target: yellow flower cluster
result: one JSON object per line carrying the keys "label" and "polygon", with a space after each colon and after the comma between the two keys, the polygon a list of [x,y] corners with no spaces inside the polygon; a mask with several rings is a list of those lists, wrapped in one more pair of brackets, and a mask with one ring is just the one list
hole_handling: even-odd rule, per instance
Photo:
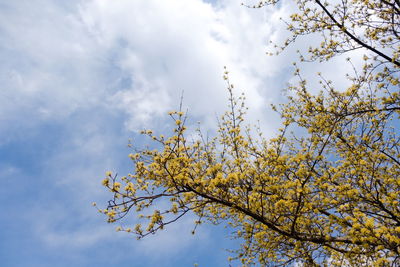
{"label": "yellow flower cluster", "polygon": [[[363,96],[357,91],[312,96],[301,87],[293,90],[296,94],[288,104],[282,107],[282,117],[290,121],[286,127],[295,126],[308,129],[309,134],[303,137],[285,138],[287,130],[283,129],[278,137],[270,140],[256,139],[242,125],[244,111],[241,104],[244,99],[231,97],[231,111],[226,113],[222,118],[218,136],[214,140],[190,142],[185,136],[184,123],[176,123],[175,135],[159,141],[163,146],[161,150],[146,150],[129,156],[135,164],[134,173],[122,178],[120,182],[110,178],[109,173],[102,183],[115,194],[112,203],[104,212],[111,222],[123,217],[133,208],[140,214],[153,206],[157,199],[165,198],[170,200],[171,206],[163,211],[158,210],[139,216],[148,222],[144,230],[140,224],[132,229],[121,229],[137,234],[139,238],[162,229],[168,224],[175,221],[189,211],[195,212],[199,217],[198,224],[205,220],[217,223],[224,221],[238,229],[237,236],[246,240],[245,249],[237,253],[244,264],[288,261],[308,254],[329,255],[329,261],[333,264],[344,257],[347,262],[380,262],[382,258],[389,259],[397,255],[400,244],[399,232],[400,166],[398,161],[400,148],[393,129],[388,128],[389,119],[386,112],[382,112],[386,102],[379,97]],[[175,120],[184,121],[183,114],[178,114]],[[379,108],[370,109],[371,101]],[[199,130],[199,140],[205,140]]]}

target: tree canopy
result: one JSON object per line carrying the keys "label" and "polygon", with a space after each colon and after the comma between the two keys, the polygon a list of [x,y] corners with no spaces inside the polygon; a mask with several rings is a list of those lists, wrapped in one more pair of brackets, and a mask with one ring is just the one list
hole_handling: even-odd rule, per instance
{"label": "tree canopy", "polygon": [[[282,116],[282,126],[275,138],[266,139],[260,130],[255,135],[245,123],[246,106],[243,95],[236,98],[226,70],[225,77],[229,93],[229,108],[218,124],[218,132],[214,138],[208,139],[197,129],[197,136],[187,135],[186,116],[181,110],[169,114],[176,124],[171,136],[157,135],[149,130],[143,131],[159,149],[137,150],[129,156],[134,163],[134,171],[123,178],[108,172],[102,183],[114,194],[108,206],[100,211],[108,216],[109,223],[120,220],[130,213],[137,213],[143,222],[131,228],[118,228],[133,233],[140,238],[165,228],[189,212],[193,212],[199,217],[195,224],[205,222],[229,224],[235,230],[233,235],[243,241],[234,255],[244,265],[259,264],[263,266],[288,266],[296,262],[308,266],[400,266],[400,143],[399,130],[400,106],[399,81],[400,59],[400,0],[376,1],[360,0],[327,2],[315,0],[292,0],[298,9],[286,23],[291,36],[282,46],[278,45],[278,53],[289,45],[295,45],[297,38],[310,34],[318,36],[322,42],[306,51],[299,51],[301,61],[325,61],[337,56],[348,56],[350,65],[355,56],[354,49],[362,51],[363,67],[341,78],[348,79],[351,84],[348,88],[335,88],[334,84],[320,76],[321,93],[311,94],[306,81],[302,78],[300,69],[295,70],[299,83],[289,86],[288,102],[273,108]],[[261,1],[255,8],[278,4],[278,0]],[[166,209],[157,208],[157,200],[164,200],[170,204]]]}

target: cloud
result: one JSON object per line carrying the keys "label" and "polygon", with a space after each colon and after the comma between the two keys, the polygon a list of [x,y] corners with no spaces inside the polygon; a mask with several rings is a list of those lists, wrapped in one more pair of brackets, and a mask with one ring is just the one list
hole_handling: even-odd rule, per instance
{"label": "cloud", "polygon": [[[114,108],[127,114],[125,125],[130,131],[153,126],[152,121],[165,117],[166,111],[178,108],[182,91],[184,96],[184,103],[192,116],[200,119],[208,129],[215,124],[215,114],[221,115],[227,108],[226,85],[222,79],[223,66],[227,66],[237,91],[245,91],[250,108],[249,112],[250,122],[261,121],[267,132],[276,127],[279,120],[270,121],[271,112],[268,108],[268,103],[281,101],[281,90],[290,79],[291,62],[297,58],[293,46],[277,58],[263,55],[270,50],[269,39],[281,43],[287,35],[284,30],[285,26],[279,19],[293,11],[293,6],[286,0],[277,8],[248,9],[235,2],[222,0],[211,4],[197,0],[104,1],[70,1],[64,5],[42,0],[37,5],[29,1],[9,2],[2,9],[0,33],[3,61],[0,67],[0,77],[3,87],[0,97],[3,104],[0,108],[0,127],[7,129],[3,135],[11,138],[9,133],[31,128],[44,121],[64,119],[80,109],[96,107],[101,109]],[[303,73],[311,82],[311,88],[319,88],[314,74],[322,68],[327,78],[342,76],[351,70],[350,64],[338,70],[337,65],[344,65],[340,60],[329,64],[302,64]],[[318,38],[299,41],[296,45],[305,47],[311,41],[317,43]],[[338,87],[343,87],[344,79],[340,79]]]}
{"label": "cloud", "polygon": [[0,110],[0,127],[5,130],[2,134],[3,140],[12,138],[12,133],[31,129],[46,121],[63,120],[78,109],[89,105],[98,104],[100,99],[104,99],[104,91],[106,87],[100,86],[104,81],[99,74],[102,68],[101,55],[95,42],[88,36],[73,7],[74,1],[70,1],[71,6],[66,7],[52,2],[42,0],[37,2],[27,1],[14,1],[2,4],[0,23],[1,56],[3,60],[0,66],[0,81],[2,85],[0,96],[1,105]]}
{"label": "cloud", "polygon": [[153,0],[144,2],[132,1],[90,1],[81,6],[81,16],[91,33],[104,46],[114,51],[114,63],[130,81],[124,88],[112,97],[113,104],[131,116],[127,124],[130,129],[137,129],[139,125],[149,126],[155,117],[164,115],[166,111],[177,108],[181,93],[184,92],[184,105],[188,107],[190,114],[202,118],[208,128],[215,123],[215,114],[222,114],[227,108],[227,98],[226,85],[222,79],[223,66],[228,66],[232,81],[240,91],[245,91],[252,110],[251,117],[265,111],[267,104],[266,98],[278,94],[275,86],[266,87],[264,82],[269,80],[284,67],[276,63],[275,59],[269,60],[265,55],[265,47],[270,34],[275,30],[275,22],[271,24],[267,17],[272,14],[273,10],[250,10],[237,3],[222,1],[212,5],[198,0],[182,1],[160,1]]}

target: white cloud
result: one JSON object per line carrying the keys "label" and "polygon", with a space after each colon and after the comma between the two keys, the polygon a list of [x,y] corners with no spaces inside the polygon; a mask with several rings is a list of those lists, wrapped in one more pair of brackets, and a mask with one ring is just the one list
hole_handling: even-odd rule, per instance
{"label": "white cloud", "polygon": [[181,92],[184,91],[184,104],[189,107],[189,113],[206,121],[207,127],[215,124],[215,113],[222,114],[227,105],[226,85],[222,79],[223,68],[226,64],[231,72],[231,78],[236,87],[246,92],[248,102],[252,109],[251,117],[256,120],[255,114],[264,113],[267,109],[266,97],[277,94],[277,88],[272,85],[266,86],[264,82],[286,67],[275,63],[276,59],[269,59],[264,55],[268,37],[274,29],[275,23],[269,23],[268,16],[272,15],[272,10],[250,10],[232,2],[222,1],[215,5],[211,5],[198,0],[183,1],[179,0],[167,1],[150,0],[152,1],[90,1],[81,6],[81,16],[93,35],[106,47],[115,50],[115,64],[131,79],[131,83],[113,97],[114,103],[131,116],[128,125],[132,129],[141,125],[149,126],[154,116],[162,116],[167,110],[177,108]]}
{"label": "white cloud", "polygon": [[50,1],[13,1],[6,3],[0,11],[0,33],[2,62],[0,66],[0,81],[2,85],[0,96],[0,127],[7,130],[1,134],[11,138],[13,133],[33,128],[44,121],[53,120],[63,120],[78,109],[94,103],[98,104],[100,99],[104,99],[104,86],[99,86],[104,81],[98,72],[101,71],[102,55],[96,44],[87,33],[78,17],[71,1],[71,7],[65,7]]}
{"label": "white cloud", "polygon": [[42,225],[37,225],[36,234],[44,241],[47,246],[54,248],[65,248],[78,250],[84,248],[92,246],[99,242],[109,239],[114,238],[118,238],[112,228],[107,225],[103,224],[85,228],[80,228],[76,230],[61,231],[57,229],[52,228],[52,226],[48,225],[49,220],[45,220]]}
{"label": "white cloud", "polygon": [[[215,126],[215,114],[222,114],[227,105],[226,85],[222,79],[223,66],[227,66],[231,73],[231,79],[238,89],[245,91],[251,109],[249,116],[253,122],[260,118],[265,130],[271,130],[270,121],[265,117],[270,117],[268,104],[279,99],[290,65],[296,58],[293,46],[279,57],[269,57],[264,54],[269,50],[268,39],[281,43],[285,37],[284,24],[279,20],[294,9],[287,0],[278,8],[248,9],[233,1],[220,1],[212,5],[198,0],[108,1],[104,0],[72,1],[64,7],[48,1],[41,0],[39,4],[28,1],[9,2],[7,11],[1,18],[1,39],[7,60],[0,66],[2,74],[0,78],[4,88],[0,94],[0,100],[4,103],[0,108],[0,125],[13,131],[48,120],[61,120],[82,107],[116,107],[127,114],[126,125],[131,131],[145,126],[150,128],[154,119],[164,117],[166,111],[178,107],[180,96],[184,90],[184,103],[189,109],[190,114],[202,120],[207,127]],[[314,74],[322,68],[328,78],[342,76],[349,71],[350,65],[338,68],[338,61],[331,64],[306,64],[302,66],[304,75],[310,78],[312,88],[318,88]],[[310,40],[300,39],[296,46],[306,47]],[[343,87],[341,78],[338,87]]]}

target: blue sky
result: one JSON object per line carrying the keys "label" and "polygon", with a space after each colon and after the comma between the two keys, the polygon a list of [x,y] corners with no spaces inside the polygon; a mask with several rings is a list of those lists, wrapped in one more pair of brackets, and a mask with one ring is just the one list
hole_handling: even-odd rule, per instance
{"label": "blue sky", "polygon": [[[94,201],[103,207],[110,196],[100,185],[104,174],[108,169],[124,175],[131,170],[127,145],[130,137],[138,147],[149,141],[137,135],[144,128],[150,128],[161,133],[168,131],[170,124],[167,112],[179,107],[180,96],[184,91],[184,102],[194,123],[199,120],[205,130],[215,129],[215,116],[222,114],[227,105],[227,94],[222,76],[223,66],[227,66],[238,92],[245,92],[250,109],[248,116],[249,122],[259,122],[267,136],[272,135],[278,126],[279,119],[268,107],[270,103],[278,103],[284,100],[281,90],[290,81],[295,49],[290,49],[279,57],[268,57],[269,40],[281,41],[287,36],[279,17],[287,15],[291,7],[285,2],[278,8],[252,10],[240,6],[241,1],[161,0],[134,1],[82,0],[59,1],[53,0],[0,0],[0,183],[0,200],[2,204],[0,219],[0,256],[1,266],[149,266],[192,266],[195,262],[202,266],[228,266],[226,249],[238,245],[228,239],[229,229],[207,225],[200,227],[195,236],[190,235],[194,219],[190,215],[158,234],[139,241],[127,234],[114,232],[117,224],[111,225],[90,205]],[[326,76],[337,74],[338,70],[334,67],[324,67]],[[313,75],[319,68],[305,67],[305,75]],[[125,223],[136,220],[134,214]]]}

